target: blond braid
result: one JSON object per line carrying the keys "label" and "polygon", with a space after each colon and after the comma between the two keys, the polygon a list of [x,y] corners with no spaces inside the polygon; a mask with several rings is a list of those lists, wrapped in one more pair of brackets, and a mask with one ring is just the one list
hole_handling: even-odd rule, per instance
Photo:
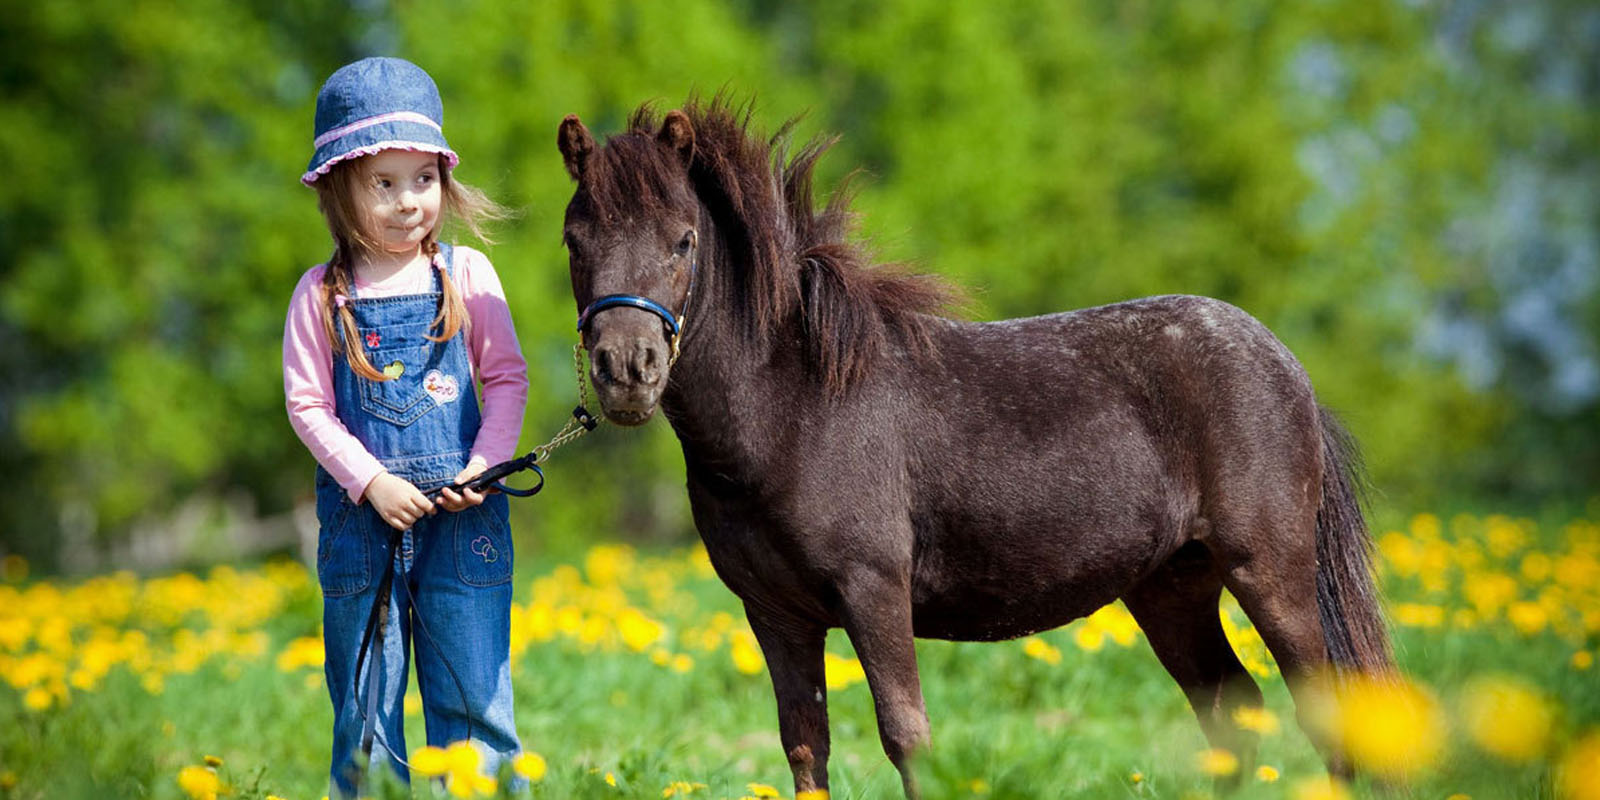
{"label": "blond braid", "polygon": [[[368,361],[351,308],[337,304],[337,297],[352,295],[354,254],[377,251],[381,246],[363,231],[361,210],[355,200],[357,190],[364,190],[363,157],[339,162],[313,184],[318,193],[319,205],[337,247],[322,281],[323,324],[335,356],[343,353],[354,372],[373,381],[391,380]],[[507,218],[511,213],[491,200],[482,191],[455,180],[443,155],[438,158],[442,179],[443,218],[423,243],[430,257],[438,255],[437,231],[447,220],[463,225],[473,236],[486,243],[492,243],[484,229],[486,222]],[[442,293],[439,311],[430,327],[439,332],[426,338],[437,342],[448,341],[465,328],[470,330],[471,319],[462,296],[449,271],[441,266],[439,270]]]}
{"label": "blond braid", "polygon": [[[439,330],[439,334],[426,336],[429,340],[437,342],[448,341],[464,328],[470,329],[470,317],[462,297],[448,269],[441,265],[437,269],[440,280],[442,294],[439,311],[430,327]],[[431,243],[435,254],[439,251],[437,243]]]}
{"label": "blond braid", "polygon": [[[322,281],[323,297],[323,324],[334,355],[343,354],[352,370],[360,376],[376,381],[385,381],[393,379],[373,367],[364,350],[356,321],[348,303],[340,304],[338,298],[351,296],[353,280],[352,268],[342,252],[337,252],[328,264]],[[338,325],[334,321],[334,314],[338,314]]]}

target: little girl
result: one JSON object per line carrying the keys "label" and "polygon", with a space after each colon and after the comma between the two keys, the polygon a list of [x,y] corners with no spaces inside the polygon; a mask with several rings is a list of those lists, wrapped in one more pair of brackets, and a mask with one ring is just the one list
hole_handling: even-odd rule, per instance
{"label": "little girl", "polygon": [[[370,57],[336,70],[317,95],[314,154],[301,181],[314,188],[336,246],[330,260],[305,272],[290,301],[282,347],[286,404],[292,427],[317,460],[318,574],[324,598],[325,671],[334,711],[332,778],[337,795],[350,795],[366,768],[387,759],[404,778],[403,704],[414,621],[428,643],[414,647],[428,743],[441,746],[470,737],[485,751],[488,772],[518,751],[508,667],[512,550],[505,495],[443,489],[435,505],[424,493],[464,481],[514,454],[527,394],[526,367],[497,274],[483,253],[437,241],[444,217],[455,217],[481,239],[481,222],[504,215],[484,194],[451,178],[458,159],[442,135],[442,106],[435,84],[422,69],[402,59]],[[380,643],[356,672],[364,635],[383,574],[393,558],[396,569]],[[363,725],[373,716],[371,762],[361,759]]]}

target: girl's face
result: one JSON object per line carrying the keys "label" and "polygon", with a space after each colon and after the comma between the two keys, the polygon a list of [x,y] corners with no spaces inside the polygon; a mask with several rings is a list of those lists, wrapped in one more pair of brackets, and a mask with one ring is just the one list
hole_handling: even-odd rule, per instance
{"label": "girl's face", "polygon": [[442,198],[441,180],[437,154],[402,150],[385,150],[367,157],[366,171],[366,190],[356,205],[364,210],[370,227],[369,234],[389,253],[402,254],[416,250],[438,224]]}

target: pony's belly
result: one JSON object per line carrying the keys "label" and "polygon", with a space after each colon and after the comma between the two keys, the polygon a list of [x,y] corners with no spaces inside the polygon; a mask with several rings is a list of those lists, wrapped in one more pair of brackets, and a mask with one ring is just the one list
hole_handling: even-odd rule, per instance
{"label": "pony's belly", "polygon": [[913,603],[913,626],[916,637],[959,641],[996,641],[1016,638],[1059,627],[1091,613],[1116,598],[1116,594],[1088,593],[1075,589],[1028,594],[1024,597],[969,593],[954,597],[929,598]]}
{"label": "pony's belly", "polygon": [[952,531],[923,540],[929,545],[918,552],[912,583],[913,629],[918,637],[965,641],[993,641],[1018,637],[1057,628],[1115,601],[1165,556],[1164,543],[1125,521],[1107,521],[1098,537],[1075,528],[1045,535],[1028,533],[1049,529],[1043,524],[1003,529],[980,536],[958,536]]}

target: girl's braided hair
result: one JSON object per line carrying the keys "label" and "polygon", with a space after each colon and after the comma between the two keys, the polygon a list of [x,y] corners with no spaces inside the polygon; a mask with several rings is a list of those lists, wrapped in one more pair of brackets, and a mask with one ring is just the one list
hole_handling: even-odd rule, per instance
{"label": "girl's braided hair", "polygon": [[[360,255],[377,251],[382,247],[368,232],[362,205],[358,201],[358,192],[368,192],[365,157],[335,163],[332,169],[313,184],[318,194],[318,203],[335,243],[335,251],[328,263],[321,283],[322,323],[335,355],[344,354],[352,370],[362,377],[379,382],[391,379],[372,365],[363,348],[353,314],[348,305],[336,302],[336,298],[351,296],[354,281],[353,266]],[[438,164],[443,205],[438,223],[421,244],[430,259],[438,253],[437,233],[447,220],[458,220],[478,241],[493,243],[484,230],[487,222],[506,218],[510,213],[478,189],[453,179],[444,156],[439,156]],[[432,325],[439,334],[426,337],[433,341],[448,341],[471,322],[463,300],[448,272],[439,270],[443,294],[440,309]]]}

